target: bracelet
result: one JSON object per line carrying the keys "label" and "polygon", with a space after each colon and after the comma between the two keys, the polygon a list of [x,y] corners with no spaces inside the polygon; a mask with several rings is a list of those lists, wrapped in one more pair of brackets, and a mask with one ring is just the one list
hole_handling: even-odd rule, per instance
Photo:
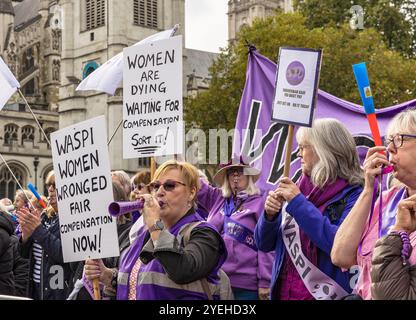
{"label": "bracelet", "polygon": [[407,261],[409,258],[411,246],[410,240],[409,236],[407,232],[400,230],[402,231],[393,231],[389,234],[401,236],[400,237],[402,241],[402,245],[401,256],[403,260],[403,265],[404,267],[407,263]]}

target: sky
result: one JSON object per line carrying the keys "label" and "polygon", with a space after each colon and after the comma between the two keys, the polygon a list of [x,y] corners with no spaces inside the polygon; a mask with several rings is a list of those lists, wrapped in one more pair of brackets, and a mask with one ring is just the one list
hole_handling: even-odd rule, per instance
{"label": "sky", "polygon": [[186,48],[196,49],[213,52],[219,52],[221,47],[225,47],[227,44],[228,32],[228,18],[226,14],[228,9],[228,0],[185,0],[185,31],[186,35],[185,40],[185,44]]}

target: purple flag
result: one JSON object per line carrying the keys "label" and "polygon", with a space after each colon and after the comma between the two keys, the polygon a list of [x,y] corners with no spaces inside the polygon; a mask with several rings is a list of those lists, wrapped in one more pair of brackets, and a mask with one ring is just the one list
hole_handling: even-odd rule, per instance
{"label": "purple flag", "polygon": [[[237,117],[233,146],[233,155],[242,155],[255,167],[262,172],[257,184],[262,190],[270,190],[276,188],[278,180],[283,173],[286,138],[288,130],[287,125],[271,122],[272,104],[275,88],[276,64],[257,52],[254,47],[250,47],[249,53],[246,82]],[[374,145],[364,108],[359,105],[343,100],[319,89],[315,118],[336,118],[344,124],[355,138],[360,159],[363,160],[368,149]],[[376,111],[381,136],[384,136],[389,122],[395,114],[409,107],[416,106],[416,99],[408,102]],[[295,141],[292,152],[292,159],[290,175],[295,181],[300,175],[300,161],[297,157],[298,148]]]}

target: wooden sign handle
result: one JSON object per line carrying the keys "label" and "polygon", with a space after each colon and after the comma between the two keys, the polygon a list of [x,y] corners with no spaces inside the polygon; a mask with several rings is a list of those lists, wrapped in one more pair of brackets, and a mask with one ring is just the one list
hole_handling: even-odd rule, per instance
{"label": "wooden sign handle", "polygon": [[95,300],[101,300],[100,288],[99,283],[99,279],[97,278],[98,279],[94,279],[93,282],[94,299]]}
{"label": "wooden sign handle", "polygon": [[285,177],[289,177],[290,171],[291,159],[293,143],[294,131],[294,127],[293,125],[289,125],[288,128],[288,134],[286,144],[286,151],[285,158],[284,171],[283,176]]}

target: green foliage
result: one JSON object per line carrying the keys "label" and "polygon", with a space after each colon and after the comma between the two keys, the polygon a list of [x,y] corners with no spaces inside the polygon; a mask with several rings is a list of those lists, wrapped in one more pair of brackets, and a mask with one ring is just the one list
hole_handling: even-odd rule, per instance
{"label": "green foliage", "polygon": [[352,5],[360,5],[364,11],[364,28],[375,28],[381,35],[389,48],[399,51],[408,56],[414,56],[416,47],[416,12],[414,0],[356,0],[352,1],[338,0],[294,0],[294,8],[307,17],[306,24],[310,29],[329,25],[336,26],[340,26],[348,22],[352,16],[350,9]]}
{"label": "green foliage", "polygon": [[235,125],[235,120],[244,84],[248,50],[246,46],[246,40],[255,46],[260,53],[275,61],[277,57],[279,48],[283,46],[318,48],[323,48],[323,59],[320,82],[320,88],[338,97],[360,104],[361,102],[352,69],[352,63],[366,62],[375,101],[376,107],[380,108],[414,99],[416,91],[416,61],[405,57],[398,52],[388,49],[379,32],[371,27],[359,32],[352,30],[345,24],[338,27],[334,25],[310,29],[306,18],[297,12],[293,14],[281,14],[262,20],[255,20],[252,26],[243,28],[239,35],[239,41],[225,49],[211,68],[212,80],[210,88],[193,99],[189,99],[185,104],[185,120],[188,126],[198,126],[204,130],[211,128],[221,128],[232,129]]}

